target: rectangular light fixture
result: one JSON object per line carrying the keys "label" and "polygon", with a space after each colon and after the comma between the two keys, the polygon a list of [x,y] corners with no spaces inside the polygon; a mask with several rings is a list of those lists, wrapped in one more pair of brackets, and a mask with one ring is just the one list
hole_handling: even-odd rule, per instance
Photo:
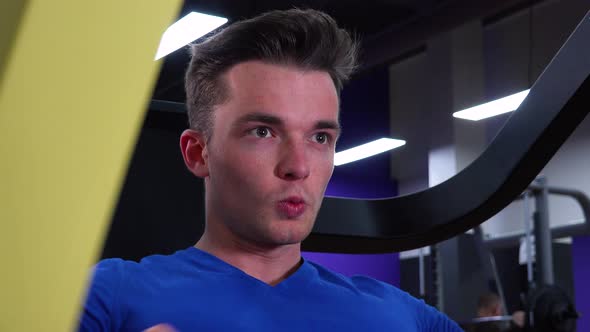
{"label": "rectangular light fixture", "polygon": [[369,157],[380,153],[388,151],[406,144],[404,140],[393,139],[389,138],[382,138],[350,149],[349,149],[336,153],[334,159],[334,165],[337,166],[345,164]]}
{"label": "rectangular light fixture", "polygon": [[453,117],[476,121],[516,110],[529,93],[530,89],[528,89],[518,93],[505,97],[477,106],[453,113]]}
{"label": "rectangular light fixture", "polygon": [[206,34],[224,24],[228,21],[226,18],[204,14],[196,12],[191,12],[167,28],[163,35],[155,57],[155,61],[169,54]]}

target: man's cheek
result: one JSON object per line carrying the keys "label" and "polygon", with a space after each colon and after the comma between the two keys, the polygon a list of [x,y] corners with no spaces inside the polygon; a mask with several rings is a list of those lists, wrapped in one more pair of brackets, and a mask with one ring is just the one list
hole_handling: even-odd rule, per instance
{"label": "man's cheek", "polygon": [[[256,169],[252,169],[244,164],[241,168],[239,163],[235,169],[231,173],[233,185],[232,191],[233,190],[245,193],[249,196],[254,196],[255,194],[263,185],[260,172],[263,171]],[[248,199],[248,197],[244,197],[244,199]]]}

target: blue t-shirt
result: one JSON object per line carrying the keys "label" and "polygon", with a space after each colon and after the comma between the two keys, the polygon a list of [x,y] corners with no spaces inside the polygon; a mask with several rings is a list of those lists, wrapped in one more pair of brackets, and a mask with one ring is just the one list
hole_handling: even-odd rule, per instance
{"label": "blue t-shirt", "polygon": [[93,280],[81,320],[80,331],[140,331],[160,323],[168,323],[180,331],[344,331],[462,331],[457,325],[440,312],[391,285],[366,277],[347,277],[305,260],[298,270],[276,286],[271,286],[247,274],[227,263],[197,248],[192,247],[167,256],[157,255],[144,258],[139,263],[117,259],[109,259],[99,262],[95,268]]}

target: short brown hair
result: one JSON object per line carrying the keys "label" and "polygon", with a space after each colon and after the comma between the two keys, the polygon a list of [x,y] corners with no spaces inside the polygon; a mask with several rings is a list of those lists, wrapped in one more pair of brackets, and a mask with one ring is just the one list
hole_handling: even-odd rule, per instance
{"label": "short brown hair", "polygon": [[491,293],[486,293],[479,296],[477,306],[478,312],[478,316],[487,316],[490,312],[494,311],[495,308],[500,305],[501,301],[500,297],[497,294],[489,292]]}
{"label": "short brown hair", "polygon": [[237,63],[253,60],[258,60],[268,63],[290,65],[307,70],[319,70],[329,73],[339,95],[344,81],[347,81],[355,68],[359,42],[346,31],[338,27],[334,19],[328,15],[316,10],[291,9],[284,11],[271,11],[251,19],[236,22],[202,43],[191,45],[191,60],[185,76],[185,85],[189,123],[190,127],[205,134],[208,139],[211,135],[213,107],[226,101],[229,96],[225,85],[219,77]]}

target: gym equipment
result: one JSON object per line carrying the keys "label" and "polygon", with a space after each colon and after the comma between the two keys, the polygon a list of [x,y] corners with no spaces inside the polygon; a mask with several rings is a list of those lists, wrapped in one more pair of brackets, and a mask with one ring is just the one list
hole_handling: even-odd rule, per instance
{"label": "gym equipment", "polygon": [[[550,231],[552,239],[580,235],[588,234],[590,219],[590,199],[585,193],[578,190],[549,186],[547,186],[547,193],[551,195],[562,196],[568,197],[574,199],[579,205],[584,215],[584,222],[574,224],[552,227]],[[490,248],[498,248],[518,245],[521,237],[526,234],[520,233],[515,234],[511,234],[508,236],[497,237],[489,239],[484,239],[484,244]],[[539,194],[541,190],[541,186],[533,183],[526,189],[524,193],[520,195],[517,199],[527,199],[526,196]]]}
{"label": "gym equipment", "polygon": [[479,317],[471,320],[457,323],[468,332],[489,331],[493,331],[502,332],[508,330],[513,317],[509,315],[503,315],[501,316]]}
{"label": "gym equipment", "polygon": [[[575,309],[571,300],[563,290],[556,286],[548,285],[532,289],[527,298],[525,312],[525,325],[523,329],[526,332],[574,332],[576,328],[576,320],[579,316]],[[505,331],[510,329],[510,323],[514,318],[510,315],[504,315],[502,316],[480,317],[464,322],[460,322],[461,326],[465,327],[468,331],[472,330],[477,331],[479,326],[485,326],[500,331]]]}
{"label": "gym equipment", "polygon": [[[554,194],[566,196],[576,199],[583,211],[588,211],[590,207],[590,199],[581,192],[562,188],[548,187],[546,178],[540,177],[517,199],[524,199],[525,221],[525,238],[527,250],[527,276],[530,292],[524,301],[525,307],[525,331],[536,332],[552,331],[565,332],[575,331],[576,323],[578,316],[573,303],[565,291],[558,287],[553,285],[553,259],[551,248],[552,230],[549,226],[548,199],[549,194]],[[503,331],[510,326],[506,324],[488,322],[508,322],[512,320],[512,316],[480,317],[461,324],[466,327],[482,324],[492,324],[496,328]],[[535,200],[534,226],[536,257],[536,273],[533,277],[530,237],[531,232],[530,221],[531,217],[528,205],[528,201],[531,194]],[[499,239],[484,241],[479,233],[480,244],[488,248],[488,242],[497,244],[499,240],[504,245],[518,246],[520,234],[514,235],[508,239]],[[585,227],[585,224],[561,226],[559,237],[576,235],[576,232]],[[501,285],[498,285],[502,306],[506,308]],[[494,278],[499,283],[497,271],[493,266]]]}
{"label": "gym equipment", "polygon": [[[408,250],[434,244],[468,231],[496,214],[522,193],[590,111],[590,42],[590,15],[589,11],[532,87],[528,96],[480,157],[455,176],[436,186],[414,194],[381,200],[356,200],[336,198],[327,198],[324,202],[312,233],[303,243],[303,249],[310,251],[350,253],[381,253]],[[586,220],[590,220],[590,210],[584,210]],[[589,233],[587,221],[584,232]]]}
{"label": "gym equipment", "polygon": [[[363,200],[340,198],[325,198],[312,233],[302,244],[304,251],[344,253],[386,253],[415,249],[435,244],[465,232],[489,219],[521,195],[590,111],[590,44],[586,42],[590,37],[590,13],[589,11],[532,87],[527,97],[484,152],[465,169],[445,182],[421,192],[389,199]],[[587,223],[575,227],[575,234],[590,234],[590,204],[584,203],[583,193],[567,190],[562,193],[580,200]],[[149,109],[168,112],[187,113],[184,104],[160,100],[152,100]]]}
{"label": "gym equipment", "polygon": [[0,5],[0,145],[0,253],[2,265],[0,276],[0,331],[73,331],[88,276],[103,243],[103,236],[107,227],[145,109],[145,103],[158,72],[159,63],[153,60],[160,37],[180,7],[181,1],[134,1],[20,0],[1,0]]}
{"label": "gym equipment", "polygon": [[579,317],[570,298],[563,290],[556,286],[550,285],[546,285],[531,290],[527,299],[527,303],[525,319],[525,331],[544,332],[573,332],[576,328],[576,319]]}

